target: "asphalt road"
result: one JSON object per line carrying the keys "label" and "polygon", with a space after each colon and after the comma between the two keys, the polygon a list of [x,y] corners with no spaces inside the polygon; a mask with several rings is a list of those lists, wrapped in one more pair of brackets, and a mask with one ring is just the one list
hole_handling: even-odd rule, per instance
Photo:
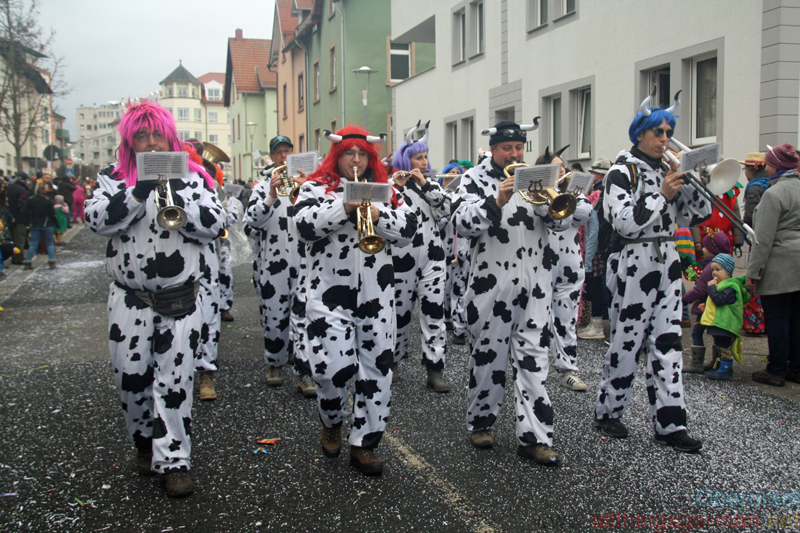
{"label": "asphalt road", "polygon": [[[465,427],[467,347],[449,346],[446,376],[454,387],[450,394],[438,395],[427,389],[418,356],[401,363],[401,381],[393,387],[392,419],[378,452],[387,463],[383,477],[367,478],[350,468],[346,451],[336,460],[321,455],[316,403],[297,394],[295,377],[290,375],[282,388],[267,388],[255,294],[246,262],[235,267],[235,322],[223,326],[216,403],[194,403],[193,464],[194,496],[178,500],[166,498],[157,478],[138,477],[107,358],[105,300],[109,283],[103,264],[105,240],[84,229],[78,232],[58,256],[59,269],[41,267],[28,275],[18,273],[1,283],[4,295],[0,327],[0,531],[236,532],[241,531],[419,531],[464,532],[607,531],[622,527],[647,531],[741,529],[800,528],[800,471],[800,420],[796,401],[750,386],[746,379],[719,384],[691,374],[685,377],[691,434],[705,442],[702,454],[687,455],[653,444],[641,368],[625,419],[632,435],[625,441],[612,441],[598,436],[590,423],[605,345],[600,341],[579,341],[579,363],[590,392],[578,393],[561,388],[555,371],[547,380],[556,415],[554,448],[562,455],[561,467],[542,467],[516,456],[511,388],[495,431],[497,446],[485,451],[471,447]],[[415,328],[410,354],[419,353],[419,328]],[[280,438],[274,447],[256,444],[259,438]]]}

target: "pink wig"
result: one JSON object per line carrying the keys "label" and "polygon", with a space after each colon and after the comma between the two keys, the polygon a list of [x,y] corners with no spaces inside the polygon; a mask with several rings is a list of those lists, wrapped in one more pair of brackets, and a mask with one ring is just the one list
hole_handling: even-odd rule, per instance
{"label": "pink wig", "polygon": [[[117,178],[125,181],[128,187],[135,185],[137,177],[136,164],[136,154],[134,150],[134,136],[141,131],[161,133],[167,140],[171,151],[182,151],[183,147],[178,138],[174,118],[168,110],[153,102],[146,100],[136,104],[130,104],[118,127],[121,139],[120,145],[118,149],[119,157],[119,164],[115,172]],[[190,159],[188,163],[190,172],[196,172],[204,178],[209,188],[214,189],[214,182],[202,166]]]}
{"label": "pink wig", "polygon": [[[387,171],[374,145],[366,140],[367,132],[355,126],[346,126],[335,133],[340,136],[357,135],[365,138],[347,138],[332,144],[327,156],[315,172],[310,175],[308,179],[322,184],[327,185],[326,193],[331,191],[340,185],[341,177],[339,171],[338,160],[342,154],[355,146],[369,154],[368,166],[372,171],[375,183],[388,183]],[[396,207],[399,203],[393,191],[392,196],[392,204]]]}

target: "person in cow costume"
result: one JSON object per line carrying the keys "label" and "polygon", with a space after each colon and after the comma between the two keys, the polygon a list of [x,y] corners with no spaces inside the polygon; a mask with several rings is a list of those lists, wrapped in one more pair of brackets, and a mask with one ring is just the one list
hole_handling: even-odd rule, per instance
{"label": "person in cow costume", "polygon": [[627,438],[628,431],[621,421],[630,396],[640,354],[644,360],[651,419],[656,443],[671,446],[678,451],[692,453],[701,450],[702,443],[688,435],[682,378],[682,303],[682,278],[680,261],[673,238],[675,225],[694,226],[709,218],[713,206],[691,185],[685,185],[676,165],[668,166],[662,160],[671,137],[679,104],[678,93],[672,106],[666,109],[648,107],[655,93],[643,101],[629,128],[629,137],[634,147],[621,151],[605,178],[604,211],[615,232],[608,260],[607,284],[612,296],[610,314],[611,344],[606,354],[595,407],[594,424],[604,435],[615,438]]}
{"label": "person in cow costume", "polygon": [[[332,142],[329,153],[320,166],[301,187],[295,207],[295,220],[299,238],[306,243],[307,285],[306,318],[307,352],[317,390],[317,400],[322,427],[321,444],[326,457],[337,457],[341,452],[343,422],[348,415],[349,383],[353,378],[355,393],[349,439],[351,464],[365,474],[382,474],[383,464],[375,450],[382,438],[390,408],[393,357],[395,344],[394,270],[392,260],[395,248],[408,245],[417,233],[417,218],[393,190],[389,204],[372,204],[368,207],[344,201],[344,180],[352,181],[357,174],[359,181],[388,183],[386,170],[374,146],[386,138],[371,136],[360,128],[348,126],[333,134],[326,130],[324,137]],[[357,213],[358,209],[373,220],[375,234],[385,239],[385,249],[373,254],[364,253],[359,248]]]}
{"label": "person in cow costume", "polygon": [[423,172],[430,171],[427,140],[429,135],[426,123],[424,136],[417,142],[412,137],[421,124],[417,123],[407,134],[406,140],[395,153],[392,164],[396,172],[392,175],[392,182],[402,196],[403,202],[414,211],[418,224],[418,230],[410,246],[395,251],[393,258],[395,277],[395,304],[397,316],[397,337],[394,357],[393,380],[397,380],[398,363],[406,356],[410,334],[413,305],[419,299],[419,320],[422,336],[422,362],[427,368],[427,386],[440,393],[450,392],[450,386],[443,378],[446,344],[446,329],[444,319],[444,308],[446,281],[445,255],[439,228],[439,221],[448,217],[450,209],[449,200],[440,185],[434,181],[428,181]]}
{"label": "person in cow costume", "polygon": [[550,315],[552,295],[552,274],[556,266],[557,254],[550,244],[548,230],[563,231],[572,226],[572,215],[556,221],[548,216],[548,205],[532,205],[513,192],[514,178],[504,176],[505,166],[522,161],[527,132],[535,129],[536,125],[519,125],[510,121],[503,121],[482,133],[490,136],[490,151],[484,153],[477,165],[463,175],[453,207],[453,221],[458,234],[470,239],[469,274],[465,299],[468,332],[472,349],[469,362],[467,425],[473,445],[480,448],[492,447],[494,443],[492,428],[498,417],[504,396],[507,363],[510,357],[513,371],[518,454],[544,465],[557,465],[559,455],[552,450],[553,426],[553,410],[545,386],[549,368],[549,347],[552,336]]}
{"label": "person in cow costume", "polygon": [[86,201],[86,222],[93,231],[108,238],[106,257],[107,271],[113,280],[108,297],[109,347],[115,381],[122,404],[127,429],[137,449],[136,463],[140,474],[163,473],[167,494],[174,497],[191,494],[193,487],[190,475],[191,427],[194,357],[200,350],[203,299],[199,281],[205,269],[209,243],[223,230],[224,214],[213,188],[214,182],[201,165],[189,159],[189,176],[171,181],[173,201],[186,212],[187,220],[183,228],[165,230],[155,222],[158,209],[153,193],[158,181],[137,181],[136,154],[141,152],[182,150],[171,112],[153,102],[145,101],[130,106],[120,122],[119,161],[100,171],[93,198]]}
{"label": "person in cow costume", "polygon": [[[593,206],[588,202],[580,202],[572,218],[572,226],[562,231],[550,233],[550,247],[557,251],[558,259],[553,274],[552,313],[552,323],[554,344],[556,359],[556,370],[563,375],[560,381],[561,385],[575,391],[584,392],[589,387],[577,376],[577,326],[580,296],[585,278],[585,273],[581,253],[578,229],[589,221]],[[565,177],[565,166],[561,155],[569,146],[569,144],[554,152],[550,152],[548,147],[536,161],[536,165],[547,164],[560,164],[558,179]]]}

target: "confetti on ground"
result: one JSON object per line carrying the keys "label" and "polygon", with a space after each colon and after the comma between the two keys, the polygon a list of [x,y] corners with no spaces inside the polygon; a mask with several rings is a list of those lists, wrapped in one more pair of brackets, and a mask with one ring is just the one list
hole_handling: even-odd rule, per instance
{"label": "confetti on ground", "polygon": [[276,438],[271,438],[269,439],[261,439],[256,442],[259,444],[266,444],[273,445],[277,443],[280,439]]}

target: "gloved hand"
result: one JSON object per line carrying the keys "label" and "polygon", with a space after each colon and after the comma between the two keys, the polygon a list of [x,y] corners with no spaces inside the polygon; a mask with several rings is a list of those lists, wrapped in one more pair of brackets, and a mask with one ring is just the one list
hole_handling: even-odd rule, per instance
{"label": "gloved hand", "polygon": [[143,201],[147,199],[153,190],[158,187],[158,180],[146,180],[144,181],[137,181],[137,182],[133,189],[132,194],[135,198]]}

